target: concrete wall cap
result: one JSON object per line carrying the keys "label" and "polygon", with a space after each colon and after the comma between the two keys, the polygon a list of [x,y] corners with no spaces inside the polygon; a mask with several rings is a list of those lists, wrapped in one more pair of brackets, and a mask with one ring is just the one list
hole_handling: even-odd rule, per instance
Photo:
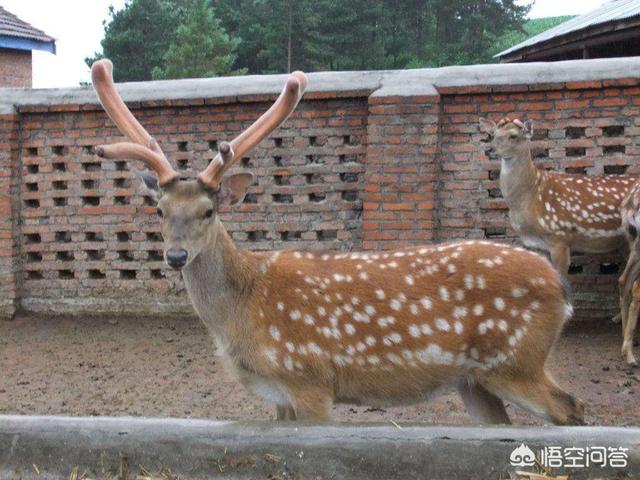
{"label": "concrete wall cap", "polygon": [[[326,72],[310,73],[309,93],[363,91],[376,92],[376,96],[395,95],[425,94],[432,87],[462,87],[476,85],[508,85],[603,80],[617,78],[640,77],[640,57],[511,64],[496,64],[403,70]],[[270,94],[277,94],[282,87],[287,75],[253,75],[241,77],[228,77],[140,82],[130,82],[118,84],[118,89],[126,102],[154,101],[233,97]],[[0,114],[14,113],[16,107],[31,106],[98,104],[97,98],[91,86],[45,89],[14,88],[0,89]]]}

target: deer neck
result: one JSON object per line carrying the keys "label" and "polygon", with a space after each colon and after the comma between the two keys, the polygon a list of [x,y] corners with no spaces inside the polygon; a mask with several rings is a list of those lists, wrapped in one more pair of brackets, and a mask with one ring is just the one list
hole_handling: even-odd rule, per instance
{"label": "deer neck", "polygon": [[538,170],[532,162],[530,148],[525,148],[514,156],[501,159],[500,182],[501,191],[510,209],[516,208],[519,206],[525,206],[535,197],[537,190],[539,178]]}
{"label": "deer neck", "polygon": [[206,245],[191,263],[182,270],[183,276],[188,294],[197,313],[211,333],[224,337],[226,333],[233,330],[234,322],[243,316],[243,308],[254,284],[253,265],[254,261],[250,252],[238,250],[218,218],[210,231]]}

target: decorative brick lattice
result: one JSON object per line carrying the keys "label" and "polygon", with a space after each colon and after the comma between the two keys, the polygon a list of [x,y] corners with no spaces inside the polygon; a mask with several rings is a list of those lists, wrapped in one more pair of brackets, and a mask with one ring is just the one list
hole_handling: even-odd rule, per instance
{"label": "decorative brick lattice", "polygon": [[[182,291],[180,276],[164,268],[161,238],[152,201],[138,190],[139,181],[132,170],[136,164],[101,159],[92,152],[96,144],[118,140],[118,134],[103,112],[28,113],[23,118],[21,160],[23,168],[21,189],[23,286],[26,297],[34,299],[33,307],[61,297],[75,299],[125,296],[132,301],[150,295],[158,299]],[[248,169],[257,177],[242,205],[220,212],[227,230],[241,247],[258,250],[298,247],[327,250],[361,249],[361,220],[366,124],[365,98],[303,103],[287,123],[240,162],[239,169]],[[193,178],[217,153],[217,142],[233,138],[269,106],[263,102],[198,107],[142,109],[133,112],[157,139],[183,178]],[[180,294],[179,307],[188,309],[188,301]]]}

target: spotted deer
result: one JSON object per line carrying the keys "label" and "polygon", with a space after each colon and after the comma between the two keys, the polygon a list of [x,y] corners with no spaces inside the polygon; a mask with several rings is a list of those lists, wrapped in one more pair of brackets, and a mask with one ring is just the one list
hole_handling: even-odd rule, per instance
{"label": "spotted deer", "polygon": [[508,207],[510,222],[525,246],[549,252],[553,264],[562,275],[567,275],[570,263],[570,251],[575,250],[586,253],[605,253],[621,249],[626,244],[620,216],[620,204],[636,180],[627,175],[609,175],[589,176],[548,171],[534,166],[531,152],[532,122],[505,118],[496,123],[481,117],[480,130],[487,133],[485,153],[491,157],[501,158],[501,164],[499,184]]}
{"label": "spotted deer", "polygon": [[622,223],[629,246],[629,256],[624,270],[619,280],[620,296],[620,305],[623,337],[622,354],[629,365],[636,365],[637,361],[632,351],[634,335],[640,311],[640,244],[638,234],[640,227],[640,182],[636,182],[622,203],[621,210]]}
{"label": "spotted deer", "polygon": [[277,407],[277,419],[329,420],[333,402],[389,405],[423,401],[438,386],[456,384],[471,415],[480,422],[509,423],[503,398],[556,424],[581,424],[584,410],[582,403],[556,385],[544,364],[571,308],[563,291],[561,279],[545,258],[523,249],[484,241],[470,241],[433,246],[417,246],[382,252],[329,253],[306,251],[253,252],[237,249],[221,222],[217,212],[222,205],[240,203],[253,179],[251,173],[226,173],[245,154],[287,118],[301,98],[308,79],[301,71],[291,74],[274,105],[234,141],[220,143],[217,157],[193,180],[181,180],[151,136],[137,122],[118,95],[113,83],[111,63],[103,59],[92,66],[92,81],[105,110],[129,141],[97,147],[96,154],[108,159],[142,160],[154,173],[142,174],[143,183],[157,201],[166,262],[172,268],[181,270],[190,300],[201,320],[217,340],[219,349],[238,379],[251,392]]}

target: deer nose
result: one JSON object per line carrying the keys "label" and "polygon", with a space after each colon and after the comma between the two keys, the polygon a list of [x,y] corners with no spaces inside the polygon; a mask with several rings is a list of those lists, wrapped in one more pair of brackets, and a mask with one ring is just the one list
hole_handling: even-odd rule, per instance
{"label": "deer nose", "polygon": [[180,249],[172,248],[167,250],[165,254],[167,264],[171,267],[175,269],[179,269],[185,266],[188,256],[188,252],[184,249]]}
{"label": "deer nose", "polygon": [[493,155],[494,151],[494,148],[490,146],[485,148],[485,153],[488,157],[489,156]]}

